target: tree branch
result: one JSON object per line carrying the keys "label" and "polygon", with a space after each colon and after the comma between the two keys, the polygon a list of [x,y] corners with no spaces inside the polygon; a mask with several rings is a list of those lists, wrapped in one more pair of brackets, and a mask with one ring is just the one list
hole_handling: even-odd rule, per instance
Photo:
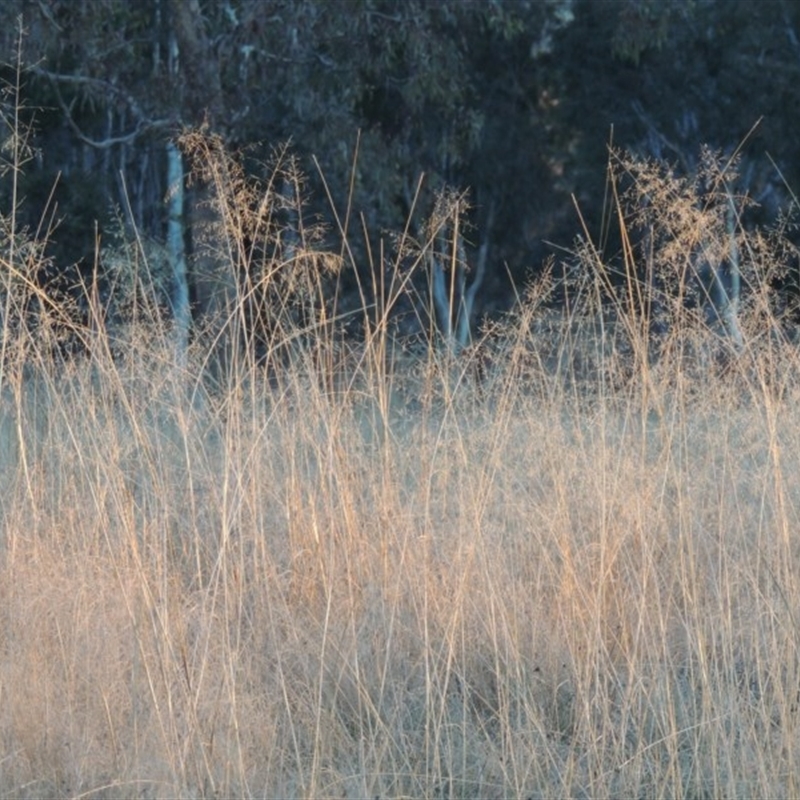
{"label": "tree branch", "polygon": [[[130,144],[139,136],[145,132],[175,124],[170,120],[166,119],[152,120],[146,116],[132,96],[112,83],[99,79],[76,75],[76,76],[54,73],[41,68],[32,68],[33,73],[46,78],[51,82],[58,102],[69,126],[78,139],[96,149],[106,149],[118,144]],[[137,124],[131,132],[123,135],[97,140],[91,138],[86,135],[73,119],[71,110],[63,98],[59,86],[60,82],[88,86],[101,90],[105,93],[115,95],[123,100],[137,119]]]}

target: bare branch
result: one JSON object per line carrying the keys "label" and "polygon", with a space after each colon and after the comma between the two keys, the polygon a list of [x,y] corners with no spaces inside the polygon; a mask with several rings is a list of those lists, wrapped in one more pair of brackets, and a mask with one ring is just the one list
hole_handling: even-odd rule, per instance
{"label": "bare branch", "polygon": [[[145,132],[174,125],[174,121],[167,119],[152,120],[146,116],[132,95],[110,82],[85,76],[54,73],[38,67],[30,71],[51,81],[57,100],[69,126],[78,139],[96,149],[106,149],[118,144],[129,144]],[[132,131],[123,135],[96,140],[86,135],[74,120],[70,108],[64,100],[59,87],[60,83],[89,86],[115,96],[123,100],[137,119],[136,125]]]}

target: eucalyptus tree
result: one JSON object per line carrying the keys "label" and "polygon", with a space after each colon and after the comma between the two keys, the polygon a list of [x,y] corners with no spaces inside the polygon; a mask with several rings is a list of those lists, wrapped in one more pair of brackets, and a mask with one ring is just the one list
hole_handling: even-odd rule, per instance
{"label": "eucalyptus tree", "polygon": [[[428,206],[445,184],[472,189],[476,229],[488,229],[492,219],[509,219],[514,205],[505,200],[502,178],[481,169],[488,149],[497,145],[491,102],[503,82],[500,48],[514,43],[515,61],[545,58],[553,50],[553,37],[572,21],[572,1],[466,4],[456,0],[365,0],[344,4],[299,0],[232,0],[222,3],[199,0],[147,0],[133,5],[122,0],[55,0],[34,4],[11,0],[0,11],[7,22],[19,14],[26,28],[25,59],[31,66],[30,93],[48,111],[40,119],[44,159],[63,172],[91,171],[95,182],[127,212],[129,224],[168,243],[173,272],[170,295],[182,342],[186,340],[186,301],[191,294],[198,307],[223,305],[231,290],[229,270],[215,268],[197,254],[183,267],[181,224],[191,233],[209,223],[209,185],[194,184],[181,211],[184,159],[174,144],[181,129],[203,126],[230,146],[246,146],[257,140],[274,145],[290,139],[298,154],[317,155],[333,197],[348,202],[353,214],[342,214],[340,236],[353,239],[350,220],[360,216],[372,236],[404,227],[410,208],[410,188],[424,172]],[[366,269],[357,247],[350,247],[353,271]],[[487,234],[476,243],[486,264]],[[473,308],[479,283],[463,298]],[[352,154],[358,137],[358,160]],[[505,205],[506,215],[493,213]]]}
{"label": "eucalyptus tree", "polygon": [[[63,174],[57,189],[73,207],[81,200],[87,248],[94,245],[92,214],[102,222],[110,196],[140,233],[170,244],[166,286],[185,342],[187,297],[195,317],[204,307],[224,309],[242,274],[242,264],[213,263],[197,247],[199,229],[214,222],[212,189],[203,181],[186,186],[183,213],[179,207],[188,165],[176,143],[182,130],[203,126],[233,149],[262,142],[261,155],[290,140],[308,176],[309,210],[336,220],[328,239],[351,260],[338,285],[354,293],[356,285],[380,286],[397,261],[374,258],[387,231],[420,230],[419,219],[434,210],[439,192],[469,190],[469,208],[452,217],[437,259],[428,261],[430,286],[416,288],[437,306],[441,330],[451,325],[456,342],[468,341],[465,324],[508,292],[507,273],[519,280],[538,268],[551,243],[568,244],[576,228],[573,196],[591,229],[601,230],[608,133],[613,124],[614,144],[640,150],[653,139],[639,108],[671,142],[687,118],[697,120],[697,139],[722,150],[741,140],[759,116],[766,116],[758,136],[770,142],[791,185],[800,159],[789,103],[800,69],[800,12],[794,3],[627,0],[599,4],[591,0],[494,0],[480,4],[453,0],[355,0],[344,4],[309,0],[41,0],[8,0],[0,5],[0,38],[9,53],[16,19],[23,18],[28,106],[36,106],[40,152],[23,177],[26,197],[46,203],[49,188],[42,176]],[[321,167],[337,214],[332,214],[312,157]],[[72,235],[64,223],[55,246],[65,248]],[[188,244],[184,279],[182,240]]]}

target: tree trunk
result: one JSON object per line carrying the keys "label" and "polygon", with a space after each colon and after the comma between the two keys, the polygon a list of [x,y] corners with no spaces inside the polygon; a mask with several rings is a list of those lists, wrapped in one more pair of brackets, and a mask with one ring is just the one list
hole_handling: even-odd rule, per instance
{"label": "tree trunk", "polygon": [[171,296],[171,301],[176,342],[176,354],[178,362],[181,366],[186,366],[190,323],[191,323],[185,247],[184,191],[184,173],[182,157],[178,147],[170,141],[167,145],[168,222],[167,237],[167,247],[173,272],[173,282]]}
{"label": "tree trunk", "polygon": [[[236,338],[233,329],[237,322],[235,310],[237,291],[235,268],[229,255],[220,209],[221,199],[216,196],[219,188],[207,181],[198,181],[188,198],[188,221],[193,249],[187,274],[192,289],[195,317],[208,348],[208,361],[217,380],[224,380],[230,367]],[[181,107],[187,111],[187,116],[183,121],[193,127],[206,126],[214,133],[224,134],[224,105],[221,87],[220,65],[206,33],[204,20],[198,0],[167,0],[175,61],[175,88],[182,96]]]}
{"label": "tree trunk", "polygon": [[738,320],[740,289],[739,251],[736,242],[736,213],[732,198],[729,194],[727,213],[728,256],[715,266],[709,266],[710,275],[706,318],[710,326],[720,332],[729,342],[737,352],[743,348],[743,337]]}
{"label": "tree trunk", "polygon": [[[465,249],[460,227],[460,215],[456,209],[452,222],[452,239],[450,251],[450,275],[449,288],[442,260],[445,256],[444,235],[440,235],[440,243],[438,255],[432,248],[431,257],[431,286],[434,305],[440,328],[446,347],[451,354],[456,355],[471,344],[473,334],[472,327],[476,298],[484,280],[488,255],[488,231],[479,251],[477,268],[471,282],[467,284],[467,266]],[[491,212],[488,225],[491,226]]]}
{"label": "tree trunk", "polygon": [[224,107],[219,63],[206,33],[202,14],[198,0],[169,0],[169,14],[179,56],[178,77],[175,88],[183,95],[182,107],[188,110],[189,118],[183,121],[196,126],[205,122],[214,130],[220,132],[224,121]]}
{"label": "tree trunk", "polygon": [[208,364],[215,379],[221,382],[225,381],[230,369],[238,336],[236,330],[239,320],[236,308],[238,285],[235,265],[227,244],[214,186],[205,182],[197,184],[191,192],[189,205],[193,250],[189,263],[189,277],[193,292],[195,325],[207,355]]}

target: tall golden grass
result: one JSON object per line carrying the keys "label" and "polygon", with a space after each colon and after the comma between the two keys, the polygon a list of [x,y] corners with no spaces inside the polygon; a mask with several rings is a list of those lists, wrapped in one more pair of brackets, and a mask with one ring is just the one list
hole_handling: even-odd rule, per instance
{"label": "tall golden grass", "polygon": [[[202,339],[186,361],[176,356],[168,325],[128,325],[124,346],[110,344],[101,325],[89,334],[89,355],[56,364],[38,332],[6,328],[0,404],[0,789],[2,797],[300,797],[304,798],[789,797],[800,795],[800,415],[797,352],[780,337],[752,332],[745,352],[717,371],[696,355],[721,346],[715,334],[687,321],[654,364],[628,307],[578,303],[579,313],[545,316],[533,292],[508,322],[478,379],[467,361],[429,351],[419,358],[392,358],[389,326],[378,321],[334,377],[305,331],[285,325],[271,347],[292,343],[269,376],[251,359],[234,360],[223,387],[208,388]],[[583,250],[583,274],[601,275],[599,258]]]}

